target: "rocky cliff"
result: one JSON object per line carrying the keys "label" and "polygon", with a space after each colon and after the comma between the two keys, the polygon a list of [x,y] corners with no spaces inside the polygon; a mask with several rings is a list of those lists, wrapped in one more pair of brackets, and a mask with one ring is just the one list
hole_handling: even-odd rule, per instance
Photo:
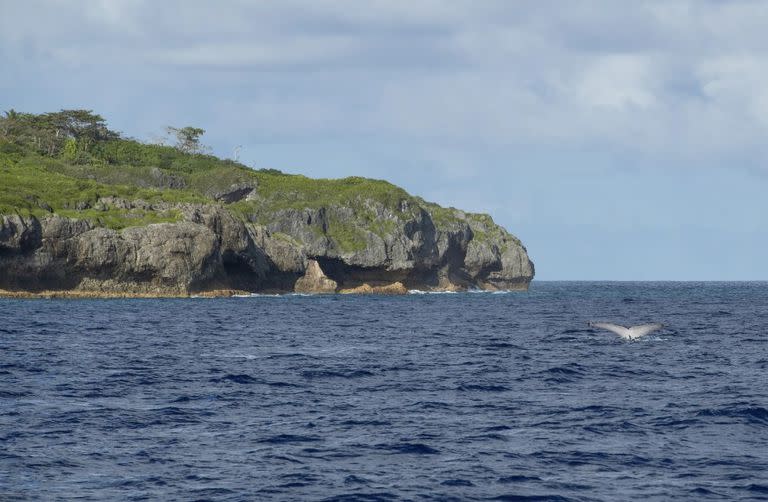
{"label": "rocky cliff", "polygon": [[0,137],[0,288],[5,295],[53,291],[87,295],[185,295],[209,291],[401,293],[409,290],[526,289],[535,271],[521,242],[486,216],[430,204],[386,182],[361,178],[315,180],[271,170],[254,170],[230,161],[114,137],[88,143],[88,149],[78,154],[44,155],[21,141]]}
{"label": "rocky cliff", "polygon": [[[533,266],[519,241],[491,222],[480,222],[457,211],[450,226],[439,228],[426,208],[404,209],[379,216],[389,230],[380,234],[358,220],[354,206],[282,211],[266,226],[235,215],[222,205],[185,203],[152,205],[112,198],[98,202],[108,209],[116,206],[129,211],[138,206],[163,211],[175,210],[181,214],[180,221],[133,226],[118,230],[104,227],[93,221],[51,214],[44,216],[0,215],[0,288],[11,291],[67,290],[106,293],[181,295],[210,290],[325,293],[340,292],[404,292],[409,289],[435,290],[492,289],[525,289],[533,276]],[[333,225],[346,225],[361,234],[361,244],[346,249],[328,233]]]}

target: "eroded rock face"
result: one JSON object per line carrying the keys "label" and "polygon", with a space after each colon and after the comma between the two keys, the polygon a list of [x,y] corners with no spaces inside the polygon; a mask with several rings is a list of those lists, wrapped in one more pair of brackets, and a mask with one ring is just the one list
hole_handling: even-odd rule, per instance
{"label": "eroded rock face", "polygon": [[[422,209],[412,214],[394,214],[381,204],[371,202],[365,209],[365,219],[354,208],[333,206],[319,209],[284,209],[275,213],[266,227],[271,231],[285,234],[300,242],[307,256],[315,256],[341,260],[349,266],[364,268],[383,268],[390,271],[407,270],[419,267],[431,268],[438,260],[438,250],[436,244],[436,229],[428,213]],[[351,238],[357,240],[357,245],[345,247],[345,240]]]}
{"label": "eroded rock face", "polygon": [[307,267],[308,259],[304,252],[301,244],[284,234],[270,232],[266,227],[248,223],[247,228],[254,242],[266,255],[276,270],[281,273],[287,274],[302,275]]}
{"label": "eroded rock face", "polygon": [[39,221],[34,217],[24,218],[18,215],[9,215],[7,216],[0,216],[0,252],[25,252],[38,246],[41,239],[42,230]]}
{"label": "eroded rock face", "polygon": [[119,232],[104,228],[89,228],[86,222],[54,217],[43,221],[44,236],[39,247],[5,257],[2,262],[2,287],[29,290],[54,289],[77,289],[97,291],[126,291],[140,293],[156,291],[187,292],[216,278],[218,262],[216,236],[208,229],[200,225],[184,222],[173,224],[168,223],[129,228]]}
{"label": "eroded rock face", "polygon": [[212,282],[219,274],[216,235],[208,229],[200,225],[187,222],[149,225],[145,227],[132,227],[119,232],[102,228],[96,228],[78,236],[74,254],[69,259],[74,262],[74,268],[82,277],[78,285],[78,289],[102,291],[126,290],[140,292],[163,290],[178,292],[190,292],[197,286]]}
{"label": "eroded rock face", "polygon": [[309,260],[305,273],[295,284],[295,291],[299,293],[335,293],[337,288],[337,283],[327,277],[316,260]]}
{"label": "eroded rock face", "polygon": [[151,183],[147,183],[148,186],[159,188],[181,189],[187,187],[184,178],[167,173],[156,167],[150,168],[150,177]]}
{"label": "eroded rock face", "polygon": [[214,190],[207,193],[214,200],[226,203],[233,203],[245,199],[253,192],[256,187],[255,182],[251,182],[247,183],[237,183],[232,185],[226,189],[222,190]]}
{"label": "eroded rock face", "polygon": [[394,283],[382,285],[372,285],[365,283],[359,286],[352,288],[339,290],[339,293],[346,294],[369,294],[392,295],[403,295],[408,293],[408,289],[400,282],[394,282]]}
{"label": "eroded rock face", "polygon": [[0,289],[35,291],[63,290],[145,294],[183,294],[208,290],[385,293],[404,293],[408,290],[525,289],[534,275],[534,267],[520,241],[482,215],[466,215],[458,210],[437,224],[428,210],[405,203],[390,209],[377,202],[363,201],[359,207],[328,207],[317,209],[285,209],[273,213],[267,223],[245,222],[222,205],[154,203],[106,197],[96,203],[108,209],[153,211],[179,215],[182,221],[127,228],[119,231],[96,227],[91,222],[50,215],[41,219],[0,214]]}

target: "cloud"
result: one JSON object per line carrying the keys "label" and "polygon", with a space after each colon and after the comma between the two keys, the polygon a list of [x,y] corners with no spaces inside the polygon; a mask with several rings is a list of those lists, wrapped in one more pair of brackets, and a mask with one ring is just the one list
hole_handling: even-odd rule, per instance
{"label": "cloud", "polygon": [[[129,0],[0,0],[0,108],[39,112],[60,108],[93,108],[128,135],[147,138],[167,125],[205,127],[204,141],[225,157],[242,144],[242,159],[258,167],[272,167],[319,177],[362,175],[391,180],[418,195],[469,210],[489,211],[525,241],[545,278],[754,278],[768,275],[758,255],[767,234],[765,193],[768,169],[768,56],[768,6],[758,0],[551,0],[369,0],[283,0],[279,1]],[[652,247],[636,247],[638,233]]]}
{"label": "cloud", "polygon": [[[321,65],[328,62],[354,56],[356,49],[355,41],[342,36],[309,37],[305,36],[297,36],[276,40],[225,43],[211,43],[154,51],[145,58],[150,63],[189,66],[200,66],[218,68],[233,67],[237,68],[294,66],[299,65]],[[279,45],[279,50],[274,49],[274,45]]]}
{"label": "cloud", "polygon": [[647,109],[659,104],[656,95],[658,91],[657,77],[654,73],[653,63],[648,56],[629,54],[614,54],[595,58],[580,76],[575,86],[575,100],[584,107],[607,108],[625,110]]}
{"label": "cloud", "polygon": [[305,137],[312,134],[342,136],[377,135],[414,141],[501,145],[604,146],[655,155],[726,156],[749,149],[761,160],[768,121],[768,93],[762,84],[768,75],[768,38],[763,33],[768,17],[764,3],[745,0],[722,2],[676,0],[625,3],[585,0],[563,2],[374,1],[363,4],[350,0],[320,3],[308,0],[273,2],[229,1],[213,7],[205,1],[94,0],[73,5],[69,2],[37,0],[5,5],[0,21],[1,58],[24,73],[50,74],[70,82],[95,71],[115,77],[129,76],[134,85],[154,85],[158,78],[178,81],[208,115],[220,117],[223,110],[248,110],[253,120],[245,126],[251,136]]}

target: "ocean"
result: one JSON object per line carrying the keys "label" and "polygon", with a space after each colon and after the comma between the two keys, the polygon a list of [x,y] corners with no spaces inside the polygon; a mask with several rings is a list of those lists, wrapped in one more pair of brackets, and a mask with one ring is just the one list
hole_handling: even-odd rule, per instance
{"label": "ocean", "polygon": [[[692,283],[534,282],[527,293],[414,294],[403,296],[258,296],[222,299],[100,300],[0,300],[0,500],[364,500],[768,500],[768,283]],[[666,328],[638,341],[625,342],[612,333],[588,328],[590,319],[629,324],[662,321]]]}

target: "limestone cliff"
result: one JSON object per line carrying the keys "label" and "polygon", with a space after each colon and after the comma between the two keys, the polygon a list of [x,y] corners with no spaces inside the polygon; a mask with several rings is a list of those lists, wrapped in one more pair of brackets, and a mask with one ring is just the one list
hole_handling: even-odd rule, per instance
{"label": "limestone cliff", "polygon": [[[111,197],[101,199],[96,203],[107,209],[118,207],[128,212],[138,207],[157,211],[173,209],[181,214],[180,221],[129,227],[120,230],[105,228],[90,220],[63,217],[53,213],[43,217],[0,214],[0,290],[19,291],[67,290],[106,293],[181,295],[207,290],[226,289],[251,291],[327,293],[338,292],[394,293],[408,290],[525,289],[533,276],[533,266],[520,242],[498,226],[490,227],[460,213],[448,228],[437,227],[426,208],[387,214],[381,207],[380,222],[387,222],[388,231],[380,235],[361,222],[353,207],[331,207],[320,210],[281,211],[266,226],[235,215],[222,205],[185,203],[152,205],[142,201],[133,202]],[[334,222],[341,222],[360,233],[363,244],[347,250],[331,235]],[[482,240],[475,238],[482,231]]]}
{"label": "limestone cliff", "polygon": [[[272,170],[254,170],[232,161],[127,139],[106,129],[101,117],[64,111],[45,115],[20,114],[0,118],[0,289],[7,295],[27,292],[58,291],[99,295],[180,295],[216,291],[403,293],[409,289],[434,290],[494,289],[526,289],[535,270],[521,242],[486,215],[468,213],[426,202],[385,181],[354,177],[342,179],[313,179]],[[89,116],[94,124],[80,122]]]}

